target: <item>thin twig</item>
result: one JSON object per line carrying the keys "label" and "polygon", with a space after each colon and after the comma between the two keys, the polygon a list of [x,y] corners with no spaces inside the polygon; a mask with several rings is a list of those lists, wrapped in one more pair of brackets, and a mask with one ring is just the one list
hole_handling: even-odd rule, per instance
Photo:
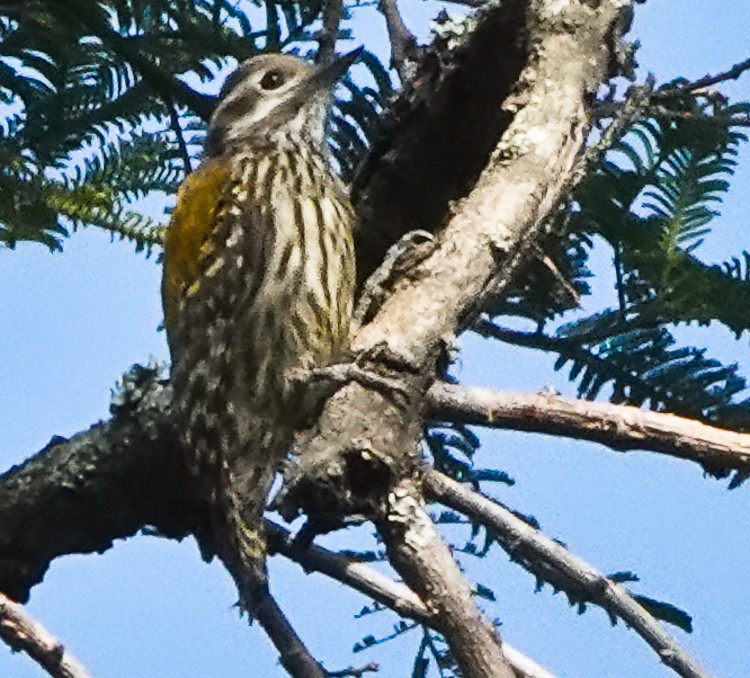
{"label": "thin twig", "polygon": [[331,551],[315,544],[303,546],[295,542],[290,532],[274,522],[265,520],[265,530],[271,551],[282,555],[298,563],[308,572],[319,572],[344,584],[364,594],[401,615],[413,619],[429,626],[434,626],[436,620],[418,596],[405,585],[395,582],[373,568],[352,558]]}
{"label": "thin twig", "polygon": [[566,351],[566,356],[579,357],[583,359],[589,359],[600,364],[604,364],[604,359],[593,355],[580,345],[605,340],[609,335],[594,331],[588,333],[584,336],[578,336],[574,339],[555,336],[541,332],[529,332],[500,326],[486,319],[481,318],[473,323],[471,329],[481,336],[494,339],[519,346],[546,351],[557,352]]}
{"label": "thin twig", "polygon": [[56,15],[65,25],[77,21],[103,42],[104,46],[131,64],[157,93],[164,97],[169,96],[179,103],[185,106],[206,122],[209,120],[215,106],[215,97],[198,92],[181,80],[174,74],[168,73],[160,66],[154,63],[135,45],[115,31],[107,20],[104,10],[92,11],[84,11],[77,9],[75,3],[62,5]]}
{"label": "thin twig", "polygon": [[710,426],[681,416],[645,410],[630,406],[563,398],[544,394],[523,395],[480,388],[470,388],[437,382],[430,389],[427,396],[432,418],[485,426],[541,433],[597,442],[617,451],[648,450],[698,463],[710,470],[732,470],[750,472],[750,435]]}
{"label": "thin twig", "polygon": [[581,179],[586,176],[591,168],[599,165],[602,157],[610,148],[632,128],[633,124],[642,118],[648,113],[655,86],[655,80],[653,76],[649,75],[643,85],[634,86],[629,89],[624,100],[619,102],[607,101],[597,106],[596,115],[598,119],[611,118],[610,122],[603,131],[600,138],[586,150],[583,161],[580,166],[580,175],[576,179]]}
{"label": "thin twig", "polygon": [[341,670],[333,671],[326,674],[327,678],[361,677],[366,673],[374,673],[378,672],[380,667],[377,663],[372,662],[360,667],[351,667]]}
{"label": "thin twig", "polygon": [[166,96],[165,101],[169,110],[170,126],[175,134],[179,152],[181,157],[186,175],[191,173],[192,169],[191,164],[191,160],[180,122],[179,115],[171,96]]}
{"label": "thin twig", "polygon": [[624,273],[622,259],[622,247],[620,242],[615,242],[613,246],[613,262],[616,280],[616,289],[620,314],[624,319],[626,312],[627,304],[625,287],[624,282]]}
{"label": "thin twig", "polygon": [[750,126],[750,117],[745,115],[733,116],[709,115],[694,111],[675,110],[659,105],[658,101],[672,98],[685,93],[699,94],[711,98],[724,98],[716,92],[711,93],[707,90],[714,85],[731,80],[735,80],[750,69],[750,59],[747,59],[716,75],[707,75],[694,81],[679,81],[666,84],[656,89],[653,75],[649,76],[644,86],[632,87],[625,101],[619,102],[608,100],[598,104],[596,114],[599,119],[611,117],[615,119],[603,135],[601,140],[589,149],[588,156],[595,152],[600,156],[602,150],[606,150],[639,119],[645,116],[658,116],[665,119],[686,120],[697,118],[713,121],[723,126],[744,127]]}
{"label": "thin twig", "polygon": [[730,68],[717,74],[711,75],[707,75],[694,81],[671,83],[659,89],[655,94],[656,97],[665,97],[672,96],[677,92],[695,92],[729,80],[736,80],[744,73],[750,69],[750,58],[735,64]]}
{"label": "thin twig", "polygon": [[567,550],[563,546],[544,535],[504,507],[488,498],[429,468],[424,475],[425,491],[431,498],[485,526],[496,535],[503,548],[513,557],[525,559],[532,558],[545,563],[586,593],[589,600],[621,619],[638,633],[658,654],[662,662],[685,678],[708,678],[708,674],[690,657],[664,629],[661,624],[640,605],[633,598],[625,589]]}
{"label": "thin twig", "polygon": [[436,666],[437,666],[440,678],[445,678],[445,673],[443,669],[442,662],[442,658],[433,638],[429,632],[425,632],[425,636],[428,648],[430,651],[435,661]]}
{"label": "thin twig", "polygon": [[745,127],[750,126],[750,117],[744,114],[727,116],[719,112],[711,115],[701,111],[697,111],[673,110],[663,106],[651,105],[648,110],[649,114],[665,119],[678,121],[683,120],[700,120],[713,123],[722,127]]}
{"label": "thin twig", "polygon": [[[664,89],[653,93],[642,109],[629,120],[624,120],[629,124],[620,126],[619,132],[627,132],[632,124],[645,117],[657,117],[668,120],[701,120],[725,127],[745,127],[750,126],[750,116],[744,114],[726,115],[720,110],[712,114],[707,113],[702,110],[677,110],[655,103],[657,95],[662,99],[665,92],[669,91],[671,97],[683,91],[674,89],[668,90]],[[597,106],[596,117],[600,120],[618,115],[625,103],[620,101],[605,101]],[[706,98],[712,99],[723,98],[717,95],[709,97],[707,93],[695,92]],[[603,144],[606,150],[611,144]]]}
{"label": "thin twig", "polygon": [[416,38],[406,26],[398,8],[397,0],[379,0],[378,9],[385,18],[387,30],[391,47],[391,65],[397,72],[402,83],[405,83],[411,79],[417,42]]}
{"label": "thin twig", "polygon": [[286,616],[266,586],[263,591],[258,591],[253,602],[253,614],[260,624],[278,651],[280,663],[289,674],[295,678],[325,678],[326,673],[323,668],[311,654],[300,638]]}
{"label": "thin twig", "polygon": [[322,14],[322,25],[320,30],[317,35],[317,39],[319,47],[316,59],[318,63],[325,64],[331,62],[335,53],[335,49],[342,17],[342,0],[324,0]]}
{"label": "thin twig", "polygon": [[89,674],[65,648],[63,644],[53,636],[39,623],[30,617],[24,608],[0,593],[0,637],[13,651],[23,651],[55,678],[88,678]]}
{"label": "thin twig", "polygon": [[429,628],[422,626],[423,636],[413,662],[412,667],[411,676],[418,676],[426,673],[424,663],[430,661],[425,658],[425,654],[428,644]]}
{"label": "thin twig", "polygon": [[461,5],[473,8],[478,8],[486,4],[487,4],[488,0],[444,0],[450,3],[455,4]]}

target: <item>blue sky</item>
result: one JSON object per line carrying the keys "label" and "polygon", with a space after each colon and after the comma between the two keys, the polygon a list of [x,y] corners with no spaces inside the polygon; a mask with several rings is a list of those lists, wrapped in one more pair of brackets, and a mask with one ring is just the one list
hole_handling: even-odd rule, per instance
{"label": "blue sky", "polygon": [[[747,583],[750,549],[743,520],[750,509],[750,488],[727,492],[724,483],[703,478],[698,467],[646,453],[615,454],[595,445],[529,435],[492,433],[485,436],[479,464],[500,466],[516,478],[516,486],[497,492],[511,507],[536,515],[546,531],[603,571],[633,570],[642,577],[636,591],[683,606],[694,615],[694,634],[673,633],[716,676],[743,678],[750,670],[750,587]],[[70,435],[107,416],[110,388],[131,363],[168,359],[163,333],[156,332],[161,319],[158,265],[94,229],[73,234],[61,254],[50,254],[37,245],[21,245],[15,252],[0,251],[0,285],[4,299],[0,322],[0,467],[5,468],[41,448],[52,435]],[[119,543],[103,556],[68,556],[54,562],[43,584],[34,589],[29,610],[72,649],[96,677],[281,676],[273,650],[257,628],[249,630],[233,607],[236,592],[220,565],[201,563],[193,540],[181,543],[142,537]],[[498,551],[481,563],[466,562],[471,575],[493,584],[499,601],[487,611],[502,620],[506,639],[560,676],[587,678],[656,678],[670,673],[640,639],[621,625],[612,628],[601,610],[579,616],[547,588],[534,595],[534,581]],[[643,42],[638,61],[662,82],[680,74],[693,79],[747,58],[750,5],[744,0],[725,0],[717,5],[693,0],[652,0],[637,9],[636,36]],[[386,635],[396,617],[352,619],[366,600],[319,576],[307,576],[291,563],[273,562],[273,581],[284,606],[315,653],[331,668],[378,660],[385,678],[401,678],[420,639],[410,635],[376,651],[352,657],[348,650],[362,635]],[[563,376],[552,371],[553,358],[517,349],[499,349],[473,337],[462,338],[461,377],[467,383],[534,393],[550,383],[565,393],[573,393]],[[746,197],[750,192],[750,156],[746,147],[722,217],[699,254],[713,263],[750,248]],[[739,342],[715,327],[687,330],[690,341],[708,344],[712,355],[750,367],[747,337]],[[24,656],[11,654],[0,645],[0,676],[27,678],[46,675]],[[355,27],[360,40],[383,43],[382,25],[371,9],[362,9]],[[425,35],[430,4],[403,1],[409,25]],[[750,100],[750,75],[721,89],[737,99]],[[599,252],[595,261],[604,281],[610,280],[608,253]],[[368,537],[366,529],[355,537],[360,544]],[[605,281],[602,299],[612,292]]]}

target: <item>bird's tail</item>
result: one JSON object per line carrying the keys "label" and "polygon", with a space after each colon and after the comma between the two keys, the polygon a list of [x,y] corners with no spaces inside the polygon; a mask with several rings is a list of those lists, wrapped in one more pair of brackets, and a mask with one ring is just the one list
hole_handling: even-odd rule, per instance
{"label": "bird's tail", "polygon": [[[240,594],[240,606],[251,619],[256,619],[280,653],[280,662],[290,675],[320,678],[329,675],[307,650],[286,615],[270,592],[268,579],[266,542],[263,530],[262,515],[268,490],[273,478],[273,466],[268,466],[268,478],[263,478],[262,503],[249,507],[233,482],[230,473],[222,501],[225,505],[225,528],[231,539],[222,542],[223,553],[219,554],[235,580]],[[247,509],[253,509],[253,517],[248,517]],[[253,494],[254,499],[261,496],[259,492]]]}
{"label": "bird's tail", "polygon": [[272,469],[257,470],[252,493],[243,492],[235,475],[225,462],[221,471],[222,476],[217,504],[213,518],[214,524],[213,528],[218,554],[235,581],[239,594],[239,604],[242,610],[252,617],[258,615],[260,606],[264,605],[270,596],[268,582],[266,541],[263,529],[263,514],[268,493],[273,477]]}

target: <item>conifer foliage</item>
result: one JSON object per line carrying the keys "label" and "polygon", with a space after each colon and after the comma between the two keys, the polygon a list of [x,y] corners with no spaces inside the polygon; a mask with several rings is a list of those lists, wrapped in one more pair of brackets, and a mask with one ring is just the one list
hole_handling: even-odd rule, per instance
{"label": "conifer foliage", "polygon": [[[152,2],[74,0],[68,4],[44,0],[30,4],[5,2],[0,7],[0,155],[3,167],[0,214],[0,242],[10,247],[23,240],[39,241],[51,249],[60,249],[69,231],[83,225],[97,226],[134,241],[141,248],[159,243],[164,220],[144,215],[133,202],[154,191],[173,195],[189,169],[199,160],[205,125],[213,109],[218,80],[237,62],[264,51],[294,50],[305,56],[314,54],[322,5],[320,1],[304,2],[235,3],[226,1]],[[391,88],[388,72],[371,54],[364,55],[363,85],[345,81],[330,138],[341,168],[349,176],[364,151],[378,113]]]}

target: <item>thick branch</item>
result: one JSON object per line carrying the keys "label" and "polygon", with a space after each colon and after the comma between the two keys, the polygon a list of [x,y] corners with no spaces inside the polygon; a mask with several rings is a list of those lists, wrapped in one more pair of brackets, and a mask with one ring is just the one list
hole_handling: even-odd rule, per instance
{"label": "thick branch", "polygon": [[49,633],[44,627],[29,616],[22,606],[11,601],[0,593],[0,636],[12,650],[25,652],[54,678],[88,678],[89,674],[65,648],[62,643]]}
{"label": "thick branch", "polygon": [[509,510],[484,496],[433,470],[428,470],[424,479],[426,491],[435,500],[467,516],[486,527],[498,536],[498,540],[509,554],[518,559],[530,559],[542,562],[559,572],[560,576],[576,585],[579,590],[589,600],[622,619],[638,633],[657,653],[663,662],[685,678],[708,678],[708,676],[649,613],[632,598],[624,588],[597,571],[584,561],[516,516]]}
{"label": "thick branch", "polygon": [[156,526],[160,532],[178,538],[186,536],[196,524],[186,494],[187,478],[168,414],[170,390],[149,371],[144,371],[142,383],[135,379],[129,392],[133,400],[122,402],[111,420],[78,434],[71,439],[55,438],[42,451],[0,476],[0,590],[23,603],[28,597],[30,588],[41,581],[50,562],[58,556],[73,553],[104,552],[115,539],[131,536],[146,526]]}
{"label": "thick branch", "polygon": [[[498,280],[509,282],[531,247],[545,219],[563,195],[573,176],[591,122],[587,103],[607,73],[609,34],[617,12],[606,2],[596,12],[574,2],[568,3],[569,12],[556,13],[539,1],[534,22],[527,26],[534,53],[527,55],[528,66],[516,79],[516,91],[500,107],[511,122],[493,152],[473,191],[454,208],[454,216],[441,235],[441,246],[417,268],[401,286],[383,305],[376,321],[362,328],[355,339],[356,349],[386,343],[394,354],[418,366],[431,356],[440,337],[456,332],[480,301],[490,285],[496,290]],[[491,69],[491,65],[477,65],[478,70]],[[502,81],[505,72],[501,70],[497,77]]]}
{"label": "thick branch", "polygon": [[750,435],[713,427],[684,417],[640,409],[636,407],[564,398],[546,394],[526,395],[502,392],[481,388],[469,388],[436,382],[427,393],[432,418],[492,427],[534,432],[598,442],[617,451],[649,450],[696,462],[711,472],[750,471]]}
{"label": "thick branch", "polygon": [[[373,519],[387,547],[390,560],[406,583],[427,603],[451,620],[445,635],[464,675],[487,676],[506,674],[498,637],[478,611],[449,553],[437,537],[422,508],[418,485],[418,449],[424,422],[423,400],[445,337],[457,333],[476,310],[487,290],[505,289],[541,233],[542,224],[573,181],[591,122],[588,103],[611,69],[622,3],[614,0],[597,3],[596,9],[584,3],[541,0],[530,3],[511,0],[482,14],[464,49],[498,57],[503,52],[494,30],[511,16],[515,21],[510,73],[490,58],[487,63],[475,63],[478,72],[493,73],[484,95],[495,104],[493,124],[480,130],[494,147],[473,191],[457,205],[434,250],[393,285],[392,292],[352,341],[364,369],[401,379],[402,387],[398,393],[356,382],[344,386],[327,403],[313,431],[300,446],[301,453],[287,479],[286,492],[279,505],[288,519],[303,511],[319,529],[337,525],[348,515]],[[497,110],[503,111],[502,122],[507,127],[500,139]],[[438,143],[448,142],[451,130]]]}

